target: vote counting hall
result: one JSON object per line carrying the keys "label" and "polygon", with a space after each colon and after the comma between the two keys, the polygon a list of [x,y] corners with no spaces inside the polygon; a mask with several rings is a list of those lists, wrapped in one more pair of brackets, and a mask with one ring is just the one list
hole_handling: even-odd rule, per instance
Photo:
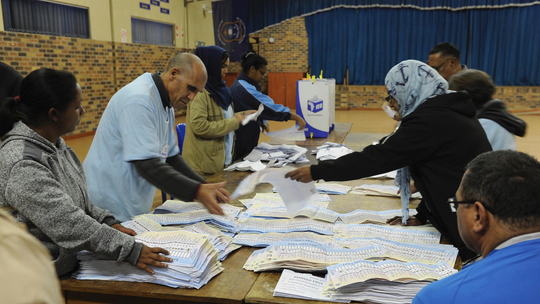
{"label": "vote counting hall", "polygon": [[540,303],[540,292],[540,98],[540,2],[531,0],[368,0],[280,0],[0,0],[0,304],[33,303],[230,303],[364,303],[368,304],[489,303]]}

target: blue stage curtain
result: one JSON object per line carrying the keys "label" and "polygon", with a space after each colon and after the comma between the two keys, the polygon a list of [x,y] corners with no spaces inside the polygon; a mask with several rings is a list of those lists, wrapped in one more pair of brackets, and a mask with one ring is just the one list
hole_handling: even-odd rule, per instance
{"label": "blue stage curtain", "polygon": [[540,40],[539,22],[540,18],[540,5],[513,8],[460,10],[455,11],[443,10],[394,9],[385,8],[353,9],[339,8],[311,15],[305,18],[306,27],[309,40],[309,62],[312,74],[317,75],[322,69],[325,77],[335,78],[337,83],[342,83],[348,66],[350,84],[361,85],[378,85],[383,84],[387,71],[402,60],[413,59],[427,62],[429,50],[439,42],[451,42],[461,50],[461,63],[471,68],[482,70],[491,75],[497,85],[523,85],[540,86],[539,64]]}
{"label": "blue stage curtain", "polygon": [[2,0],[2,7],[4,22],[4,27],[6,31],[10,31],[39,34],[86,38],[90,38],[88,9],[74,6],[34,0]]}

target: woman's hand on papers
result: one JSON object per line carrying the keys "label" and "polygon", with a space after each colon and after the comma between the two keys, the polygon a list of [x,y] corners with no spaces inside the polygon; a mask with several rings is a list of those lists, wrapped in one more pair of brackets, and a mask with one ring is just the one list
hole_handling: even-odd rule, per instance
{"label": "woman's hand on papers", "polygon": [[159,254],[161,253],[166,255],[170,255],[168,251],[162,248],[158,247],[149,247],[143,244],[143,248],[136,266],[146,271],[151,274],[153,274],[156,272],[148,266],[151,265],[157,267],[165,268],[169,266],[163,262],[171,262],[174,260]]}
{"label": "woman's hand on papers", "polygon": [[311,166],[306,166],[287,173],[284,178],[290,178],[291,180],[295,180],[300,182],[307,183],[313,181],[310,170]]}
{"label": "woman's hand on papers", "polygon": [[138,234],[133,230],[125,227],[118,223],[111,226],[111,228],[113,228],[117,230],[126,234],[134,236]]}
{"label": "woman's hand on papers", "polygon": [[403,226],[418,226],[423,224],[414,216],[410,216],[405,225],[403,224],[402,223],[402,217],[400,216],[396,216],[392,218],[387,220],[386,223],[390,225],[393,225],[400,224]]}
{"label": "woman's hand on papers", "polygon": [[229,194],[226,190],[221,187],[225,187],[226,181],[221,183],[207,184],[201,184],[198,189],[196,194],[195,199],[204,205],[208,210],[211,214],[224,215],[223,209],[219,206],[219,201],[228,202],[229,200]]}

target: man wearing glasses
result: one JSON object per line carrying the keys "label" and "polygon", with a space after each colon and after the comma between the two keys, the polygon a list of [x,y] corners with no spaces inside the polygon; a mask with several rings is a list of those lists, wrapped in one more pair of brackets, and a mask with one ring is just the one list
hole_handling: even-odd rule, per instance
{"label": "man wearing glasses", "polygon": [[429,66],[438,71],[439,74],[449,82],[450,77],[458,73],[463,70],[467,69],[466,65],[460,65],[460,52],[455,45],[447,42],[443,42],[438,44],[430,51],[429,56],[427,63]]}
{"label": "man wearing glasses", "polygon": [[430,284],[419,293],[412,303],[537,303],[540,295],[540,282],[537,277],[540,271],[540,163],[532,157],[524,153],[511,150],[500,150],[482,154],[469,163],[455,198],[449,200],[451,209],[456,212],[460,236],[469,248],[482,255],[483,259],[464,267],[461,271],[440,281]]}

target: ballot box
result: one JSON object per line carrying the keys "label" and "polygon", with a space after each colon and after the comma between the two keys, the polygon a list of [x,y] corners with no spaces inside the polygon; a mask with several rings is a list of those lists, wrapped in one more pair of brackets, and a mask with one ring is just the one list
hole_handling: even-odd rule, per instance
{"label": "ballot box", "polygon": [[305,134],[307,138],[318,137],[328,137],[329,132],[335,127],[335,79],[310,79],[308,80],[299,80],[297,83],[297,114],[303,118],[306,122],[306,127]]}

